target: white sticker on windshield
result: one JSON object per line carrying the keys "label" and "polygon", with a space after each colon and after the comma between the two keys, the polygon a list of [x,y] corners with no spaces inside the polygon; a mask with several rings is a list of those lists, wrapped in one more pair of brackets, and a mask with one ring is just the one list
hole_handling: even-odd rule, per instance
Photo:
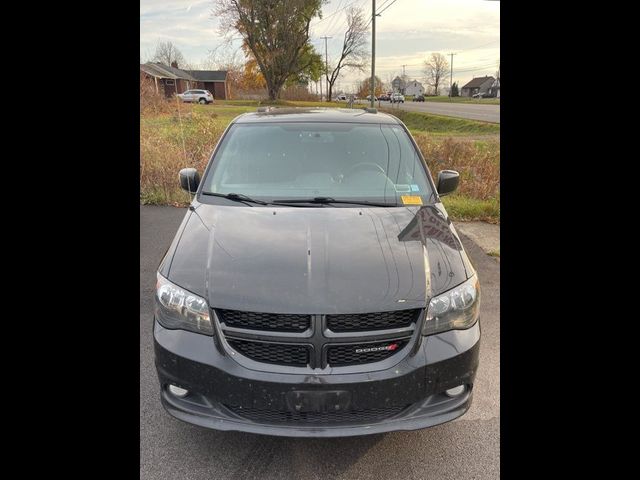
{"label": "white sticker on windshield", "polygon": [[411,192],[411,188],[410,185],[406,184],[396,184],[394,185],[396,192]]}

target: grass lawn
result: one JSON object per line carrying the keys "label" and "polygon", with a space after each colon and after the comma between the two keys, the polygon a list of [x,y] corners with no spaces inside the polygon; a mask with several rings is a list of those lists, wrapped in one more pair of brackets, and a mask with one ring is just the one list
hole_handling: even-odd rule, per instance
{"label": "grass lawn", "polygon": [[483,221],[496,224],[500,223],[500,203],[498,198],[493,198],[486,200],[477,199],[467,196],[459,195],[443,196],[442,201],[452,219],[462,221]]}
{"label": "grass lawn", "polygon": [[[171,104],[160,113],[142,113],[140,123],[140,151],[141,203],[186,205],[190,197],[177,186],[177,172],[183,167],[195,167],[202,173],[218,140],[231,120],[245,112],[254,112],[259,105],[291,106],[300,107],[346,107],[344,102],[321,103],[317,102],[286,101],[268,102],[230,100],[208,105]],[[442,169],[455,169],[461,174],[460,186],[455,195],[443,197],[443,202],[453,220],[478,220],[499,223],[500,217],[499,184],[500,145],[499,141],[500,125],[472,120],[448,117],[419,112],[409,112],[395,109],[389,112],[402,120],[409,128],[424,156],[434,177]],[[354,104],[354,108],[365,108],[367,104]]]}
{"label": "grass lawn", "polygon": [[427,132],[431,134],[450,135],[495,135],[500,133],[500,124],[490,123],[467,119],[444,116],[423,112],[413,112],[397,109],[382,108],[379,110],[395,116],[401,120],[413,132]]}

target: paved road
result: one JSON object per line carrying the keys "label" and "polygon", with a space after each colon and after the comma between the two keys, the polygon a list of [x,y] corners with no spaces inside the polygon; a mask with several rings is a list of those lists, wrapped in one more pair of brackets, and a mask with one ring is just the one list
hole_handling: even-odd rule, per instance
{"label": "paved road", "polygon": [[[409,111],[414,111],[427,112],[447,116],[458,117],[495,123],[500,123],[500,105],[482,104],[449,103],[445,102],[416,102],[408,101],[403,104],[401,103],[399,108]],[[390,102],[380,102],[382,106],[391,107]],[[391,108],[396,108],[396,104]]]}
{"label": "paved road", "polygon": [[452,422],[421,431],[392,433],[344,439],[292,439],[231,432],[218,432],[186,424],[166,414],[159,401],[159,387],[153,364],[152,333],[152,296],[156,268],[185,213],[183,208],[141,206],[140,263],[140,480],[251,479],[375,479],[386,478],[421,479],[499,479],[499,422],[499,264],[463,236],[463,242],[482,279],[482,326],[481,365],[477,376],[472,407],[465,415]]}

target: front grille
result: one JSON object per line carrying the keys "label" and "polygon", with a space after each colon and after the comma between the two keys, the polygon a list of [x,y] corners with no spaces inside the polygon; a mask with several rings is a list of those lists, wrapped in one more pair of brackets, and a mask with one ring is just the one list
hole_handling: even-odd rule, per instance
{"label": "front grille", "polygon": [[258,330],[289,332],[301,332],[307,330],[310,326],[311,320],[311,316],[307,315],[263,313],[232,310],[217,309],[216,312],[220,319],[226,326],[240,328]]}
{"label": "front grille", "polygon": [[[366,364],[381,361],[394,355],[409,343],[411,337],[415,337],[416,324],[423,310],[415,309],[357,314],[346,314],[316,315],[263,313],[214,308],[221,332],[231,348],[242,355],[235,358],[241,364],[248,359],[268,364],[316,369]],[[383,330],[398,329],[383,335]],[[390,350],[382,348],[392,346]]]}
{"label": "front grille", "polygon": [[264,423],[283,424],[323,424],[321,425],[352,423],[368,423],[381,420],[386,419],[399,414],[409,406],[395,406],[347,411],[337,412],[296,412],[273,410],[266,410],[251,408],[244,408],[224,405],[230,410],[237,415],[250,420]]}
{"label": "front grille", "polygon": [[410,310],[356,314],[349,314],[327,315],[327,327],[334,332],[352,332],[372,330],[377,330],[407,327],[417,320],[421,309],[412,309]]}
{"label": "front grille", "polygon": [[305,367],[309,362],[309,347],[302,345],[258,342],[256,341],[248,341],[236,339],[227,339],[230,346],[250,359],[260,362],[283,365],[298,366]]}
{"label": "front grille", "polygon": [[[340,366],[354,365],[375,362],[383,360],[393,355],[404,347],[408,343],[407,339],[382,342],[360,344],[352,345],[337,344],[329,346],[327,354],[328,364],[333,367]],[[378,350],[372,350],[384,347],[393,347],[389,350],[384,349]],[[357,352],[359,349],[370,350],[368,351]]]}

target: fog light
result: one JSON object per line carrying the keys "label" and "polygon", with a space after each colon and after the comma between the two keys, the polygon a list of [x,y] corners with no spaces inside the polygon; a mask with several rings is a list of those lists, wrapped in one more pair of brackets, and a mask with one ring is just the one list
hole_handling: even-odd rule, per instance
{"label": "fog light", "polygon": [[444,393],[450,397],[454,397],[458,396],[464,392],[465,390],[465,385],[461,385],[447,390]]}
{"label": "fog light", "polygon": [[174,395],[181,398],[185,397],[188,393],[188,390],[178,387],[174,385],[169,385],[169,391]]}

